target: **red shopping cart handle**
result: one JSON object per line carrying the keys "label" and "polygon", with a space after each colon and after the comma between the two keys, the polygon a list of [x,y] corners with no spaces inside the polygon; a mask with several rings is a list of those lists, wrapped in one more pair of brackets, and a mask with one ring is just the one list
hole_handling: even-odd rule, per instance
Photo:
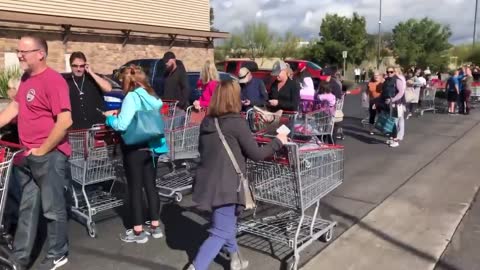
{"label": "red shopping cart handle", "polygon": [[16,148],[20,150],[23,150],[27,148],[19,144],[9,142],[1,140],[0,141],[0,146],[8,147],[12,148]]}

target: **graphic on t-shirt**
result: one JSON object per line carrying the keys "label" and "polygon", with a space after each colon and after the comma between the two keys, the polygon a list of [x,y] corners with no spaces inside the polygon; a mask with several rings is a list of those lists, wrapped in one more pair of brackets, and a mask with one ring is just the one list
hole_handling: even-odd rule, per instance
{"label": "graphic on t-shirt", "polygon": [[35,89],[30,89],[27,93],[26,98],[28,103],[29,102],[30,102],[34,100],[35,96],[36,92],[35,94]]}

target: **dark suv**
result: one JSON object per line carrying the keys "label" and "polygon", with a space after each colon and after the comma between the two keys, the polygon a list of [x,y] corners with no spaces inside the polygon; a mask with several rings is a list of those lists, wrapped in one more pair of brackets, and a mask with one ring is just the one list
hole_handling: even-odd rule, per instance
{"label": "dark suv", "polygon": [[[136,59],[129,62],[122,66],[128,66],[132,64],[140,66],[149,77],[149,82],[159,96],[163,96],[164,75],[165,77],[166,65],[162,59]],[[199,80],[200,72],[187,72],[189,86],[192,93],[190,100],[193,101],[197,99],[201,93],[197,88],[197,81]],[[220,78],[222,80],[232,79],[236,79],[236,78],[227,73],[219,72]],[[177,64],[183,64],[181,61],[177,60]],[[113,75],[118,71],[114,70]]]}

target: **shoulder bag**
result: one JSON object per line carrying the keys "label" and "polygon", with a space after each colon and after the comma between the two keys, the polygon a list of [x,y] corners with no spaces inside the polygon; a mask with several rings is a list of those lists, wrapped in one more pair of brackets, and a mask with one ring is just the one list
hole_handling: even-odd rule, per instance
{"label": "shoulder bag", "polygon": [[134,92],[140,100],[141,104],[141,109],[135,112],[135,114],[131,122],[128,127],[121,135],[123,140],[125,144],[130,145],[134,145],[143,144],[147,143],[153,139],[158,138],[164,135],[164,127],[163,118],[159,110],[151,109],[151,105],[149,107],[147,103],[138,93]]}
{"label": "shoulder bag", "polygon": [[218,122],[218,118],[214,118],[216,128],[221,141],[232,163],[239,178],[240,182],[238,187],[237,192],[242,192],[245,199],[245,210],[253,209],[257,206],[255,201],[253,192],[248,182],[241,170],[235,157],[224,136],[221,130]]}

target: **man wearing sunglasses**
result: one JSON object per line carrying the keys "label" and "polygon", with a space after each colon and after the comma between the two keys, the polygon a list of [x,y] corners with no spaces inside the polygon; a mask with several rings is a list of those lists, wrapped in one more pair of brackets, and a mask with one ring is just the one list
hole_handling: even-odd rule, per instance
{"label": "man wearing sunglasses", "polygon": [[69,87],[70,97],[72,109],[72,114],[73,124],[72,129],[86,129],[92,127],[92,125],[102,123],[105,121],[103,115],[98,110],[104,111],[104,102],[103,93],[111,92],[112,88],[111,83],[94,72],[93,72],[91,67],[87,62],[86,56],[81,52],[77,51],[72,53],[70,57],[70,64],[72,72],[64,76]]}

